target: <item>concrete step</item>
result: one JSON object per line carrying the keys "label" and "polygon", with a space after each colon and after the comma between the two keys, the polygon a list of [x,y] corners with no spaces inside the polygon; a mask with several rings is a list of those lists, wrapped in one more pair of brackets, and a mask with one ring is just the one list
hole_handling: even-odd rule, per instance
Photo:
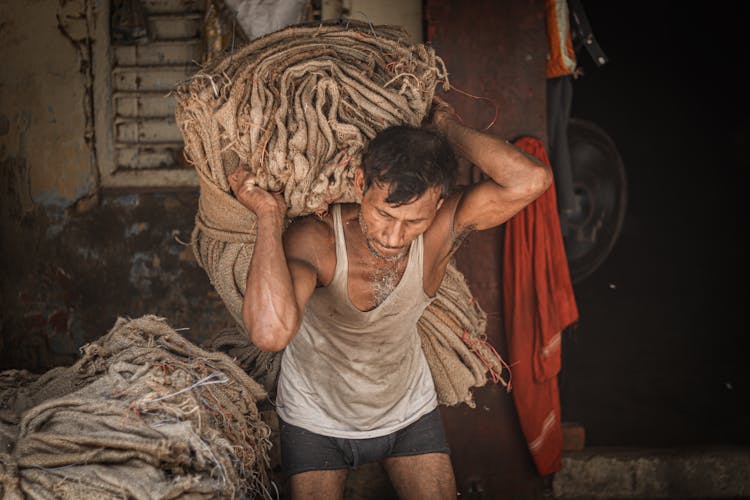
{"label": "concrete step", "polygon": [[571,500],[668,499],[693,499],[750,498],[750,447],[688,448],[661,449],[605,448],[588,447],[579,451],[564,452],[562,470],[553,477],[553,488],[554,498]]}

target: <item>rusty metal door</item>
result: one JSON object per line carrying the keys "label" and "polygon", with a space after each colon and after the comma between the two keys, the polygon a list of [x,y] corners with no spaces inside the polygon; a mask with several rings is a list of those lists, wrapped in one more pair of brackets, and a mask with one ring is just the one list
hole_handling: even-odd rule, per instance
{"label": "rusty metal door", "polygon": [[[465,123],[479,129],[489,127],[490,132],[510,140],[526,134],[546,141],[545,88],[545,65],[547,46],[544,16],[544,0],[522,0],[462,2],[458,0],[428,0],[426,4],[427,36],[446,64],[451,84],[456,88],[444,96],[455,108]],[[528,499],[543,498],[545,481],[537,474],[521,431],[511,395],[501,386],[490,384],[475,391],[477,407],[472,409],[465,406],[441,408],[452,451],[452,459],[461,498],[484,499]],[[474,233],[457,253],[457,263],[479,303],[488,314],[487,339],[507,361],[506,348],[502,325],[501,278],[502,228]],[[481,175],[474,166],[462,164],[461,177],[464,182],[475,180]]]}

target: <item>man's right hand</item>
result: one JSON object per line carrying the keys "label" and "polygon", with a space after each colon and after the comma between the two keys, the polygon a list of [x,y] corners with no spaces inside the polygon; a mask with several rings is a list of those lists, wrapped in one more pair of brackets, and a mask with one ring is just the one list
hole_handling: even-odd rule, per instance
{"label": "man's right hand", "polygon": [[259,218],[274,217],[278,217],[281,221],[285,216],[287,208],[283,198],[280,193],[270,193],[257,186],[256,181],[256,176],[241,165],[229,176],[230,186],[236,198]]}

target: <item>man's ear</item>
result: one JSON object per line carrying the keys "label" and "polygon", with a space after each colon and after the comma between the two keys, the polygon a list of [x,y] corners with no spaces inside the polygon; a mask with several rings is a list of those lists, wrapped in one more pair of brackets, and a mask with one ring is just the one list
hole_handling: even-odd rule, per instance
{"label": "man's ear", "polygon": [[365,180],[364,173],[361,167],[357,167],[354,173],[354,187],[355,193],[360,203],[364,195],[365,187]]}
{"label": "man's ear", "polygon": [[438,200],[436,208],[436,212],[439,211],[439,210],[443,204],[446,198],[442,197]]}

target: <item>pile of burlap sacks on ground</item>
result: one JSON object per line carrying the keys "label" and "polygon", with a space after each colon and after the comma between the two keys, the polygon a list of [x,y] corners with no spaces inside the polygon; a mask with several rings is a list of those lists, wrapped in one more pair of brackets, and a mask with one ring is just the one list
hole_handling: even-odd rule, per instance
{"label": "pile of burlap sacks on ground", "polygon": [[47,499],[60,498],[101,500],[111,498],[156,499],[187,498],[277,498],[268,475],[271,430],[261,419],[255,402],[265,397],[265,391],[225,354],[201,349],[173,330],[161,317],[145,316],[133,320],[119,319],[110,332],[98,340],[83,346],[81,359],[70,367],[56,367],[39,376],[19,369],[0,372],[0,497],[8,499]]}
{"label": "pile of burlap sacks on ground", "polygon": [[[403,28],[375,25],[352,22],[293,26],[255,40],[234,53],[215,59],[178,88],[176,118],[184,139],[187,160],[196,168],[200,181],[200,200],[192,242],[196,258],[237,323],[236,332],[225,331],[211,345],[235,355],[252,376],[273,394],[282,353],[263,353],[248,342],[242,326],[241,308],[255,239],[255,216],[233,196],[227,178],[237,168],[246,168],[255,174],[260,188],[282,192],[288,208],[288,218],[324,213],[332,203],[356,201],[353,189],[353,173],[360,164],[363,147],[380,130],[396,124],[420,125],[430,110],[437,85],[449,89],[447,70],[430,45],[412,43]],[[417,325],[441,404],[454,405],[463,402],[473,406],[472,388],[486,384],[489,373],[494,380],[506,384],[504,362],[485,340],[486,315],[473,299],[462,275],[451,262],[437,297]]]}

